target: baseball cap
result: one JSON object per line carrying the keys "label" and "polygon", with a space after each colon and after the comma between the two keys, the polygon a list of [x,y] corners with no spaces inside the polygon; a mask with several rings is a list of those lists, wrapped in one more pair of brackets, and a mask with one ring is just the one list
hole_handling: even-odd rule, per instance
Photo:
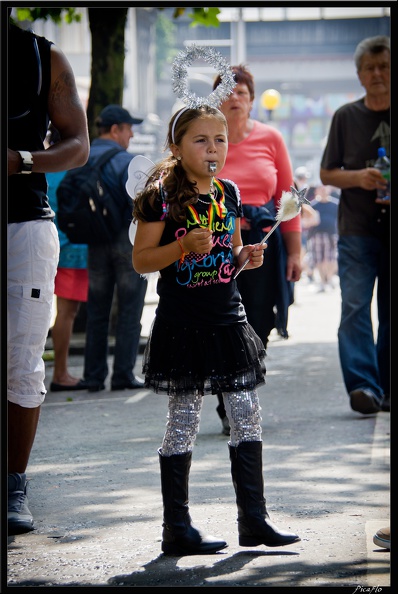
{"label": "baseball cap", "polygon": [[137,118],[132,117],[130,113],[127,110],[120,106],[115,104],[111,104],[104,108],[99,115],[96,120],[97,126],[102,126],[106,127],[111,126],[114,124],[118,124],[127,123],[131,125],[135,124],[139,124],[143,122],[143,119]]}

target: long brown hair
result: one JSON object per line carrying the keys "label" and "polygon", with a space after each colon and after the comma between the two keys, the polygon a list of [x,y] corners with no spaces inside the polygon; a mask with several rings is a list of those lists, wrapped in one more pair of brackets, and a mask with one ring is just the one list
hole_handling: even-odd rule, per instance
{"label": "long brown hair", "polygon": [[[145,220],[145,204],[147,200],[152,208],[157,195],[162,191],[164,201],[167,207],[167,216],[178,222],[186,220],[186,207],[197,202],[199,192],[195,182],[189,180],[181,163],[174,156],[170,155],[156,165],[152,170],[144,189],[138,193],[134,201],[133,214],[133,220]],[[179,145],[192,123],[198,119],[204,119],[214,117],[223,123],[228,134],[226,118],[218,109],[207,106],[202,106],[198,108],[188,109],[184,108],[175,113],[169,123],[168,132],[166,140],[166,149],[170,148],[172,144]]]}

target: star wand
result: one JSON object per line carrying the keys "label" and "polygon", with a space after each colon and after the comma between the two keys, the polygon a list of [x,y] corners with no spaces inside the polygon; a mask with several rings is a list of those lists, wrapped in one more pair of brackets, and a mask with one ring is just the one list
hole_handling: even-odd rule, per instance
{"label": "star wand", "polygon": [[[282,195],[279,208],[275,218],[277,222],[275,224],[258,245],[260,246],[264,244],[281,222],[290,220],[291,219],[301,212],[301,207],[303,203],[310,205],[309,200],[305,196],[307,189],[306,187],[299,191],[295,188],[291,186],[290,188],[291,192],[282,192]],[[250,260],[250,255],[237,270],[233,278],[235,279],[238,275],[246,266]]]}

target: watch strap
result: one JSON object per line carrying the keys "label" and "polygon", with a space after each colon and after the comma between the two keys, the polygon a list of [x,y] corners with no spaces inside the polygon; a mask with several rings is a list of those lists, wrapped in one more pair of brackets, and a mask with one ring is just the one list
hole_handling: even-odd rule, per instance
{"label": "watch strap", "polygon": [[33,159],[32,155],[29,151],[25,151],[20,150],[16,151],[20,154],[21,158],[22,165],[21,170],[19,173],[24,174],[29,174],[32,172],[33,164]]}

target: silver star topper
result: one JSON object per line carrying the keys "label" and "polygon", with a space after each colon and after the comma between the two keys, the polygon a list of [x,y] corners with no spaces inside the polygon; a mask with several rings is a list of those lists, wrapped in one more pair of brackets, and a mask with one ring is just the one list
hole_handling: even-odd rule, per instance
{"label": "silver star topper", "polygon": [[299,206],[300,206],[304,203],[310,205],[311,205],[310,201],[304,196],[306,195],[308,188],[306,188],[306,187],[299,191],[294,187],[290,185],[290,189],[293,196],[297,199]]}

